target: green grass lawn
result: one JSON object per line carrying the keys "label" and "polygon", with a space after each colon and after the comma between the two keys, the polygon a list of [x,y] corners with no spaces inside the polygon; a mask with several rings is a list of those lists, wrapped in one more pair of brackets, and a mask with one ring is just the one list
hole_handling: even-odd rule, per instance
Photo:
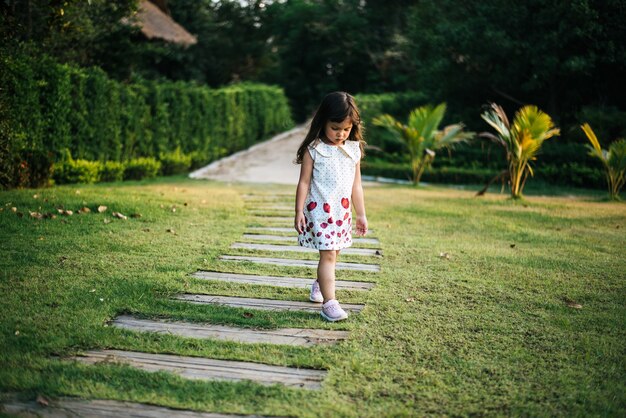
{"label": "green grass lawn", "polygon": [[[189,292],[307,301],[306,290],[213,283],[188,277],[196,269],[312,277],[315,270],[220,262],[219,254],[249,254],[244,250],[230,250],[252,219],[242,193],[291,193],[293,188],[225,185],[175,177],[148,182],[73,186],[0,192],[0,392],[19,392],[31,400],[38,394],[54,398],[63,395],[124,400],[214,412],[292,416],[418,416],[430,415],[626,416],[626,204],[602,201],[601,196],[531,196],[517,203],[498,193],[475,199],[470,191],[431,186],[420,189],[404,186],[367,187],[365,191],[369,222],[384,251],[380,274],[338,271],[337,279],[378,282],[372,292],[338,291],[340,301],[366,304],[366,308],[343,323],[327,324],[316,313],[266,312],[185,304],[168,300],[174,293]],[[81,351],[108,348],[135,350],[328,369],[328,376],[320,392],[238,383],[188,381],[165,373],[150,374],[119,365],[88,366],[61,360]],[[306,348],[187,339],[168,335],[139,334],[110,327],[106,323],[121,313],[260,328],[303,327],[350,330],[350,339],[338,345]],[[56,213],[59,206],[74,211],[74,215],[35,220],[28,212]],[[342,255],[341,261],[374,261],[370,258]],[[280,205],[292,206],[292,198],[279,197]],[[267,255],[299,258],[297,252]],[[126,220],[112,217],[113,210],[130,217]],[[105,213],[95,211],[100,204],[109,207]],[[85,205],[91,213],[76,214]]]}

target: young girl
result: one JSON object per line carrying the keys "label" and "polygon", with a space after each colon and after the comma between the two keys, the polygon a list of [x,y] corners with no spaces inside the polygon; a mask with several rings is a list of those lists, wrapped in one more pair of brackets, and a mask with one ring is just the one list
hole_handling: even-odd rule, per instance
{"label": "young girl", "polygon": [[328,321],[337,321],[346,319],[348,315],[340,306],[335,297],[335,267],[340,250],[352,246],[352,203],[356,212],[356,235],[366,235],[367,226],[360,170],[360,160],[363,153],[362,129],[359,112],[352,96],[344,92],[332,92],[324,98],[312,120],[309,131],[297,152],[296,162],[301,165],[300,177],[297,188],[294,226],[298,233],[299,245],[319,250],[320,258],[317,270],[317,280],[313,283],[310,294],[310,300],[314,302],[323,302],[321,316]]}

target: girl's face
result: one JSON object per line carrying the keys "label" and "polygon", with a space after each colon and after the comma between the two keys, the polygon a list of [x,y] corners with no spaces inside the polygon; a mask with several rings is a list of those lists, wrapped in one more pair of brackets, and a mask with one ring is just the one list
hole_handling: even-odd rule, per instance
{"label": "girl's face", "polygon": [[337,145],[341,144],[349,137],[352,127],[352,119],[348,116],[341,122],[337,122],[329,121],[326,123],[324,133],[327,140],[333,145]]}

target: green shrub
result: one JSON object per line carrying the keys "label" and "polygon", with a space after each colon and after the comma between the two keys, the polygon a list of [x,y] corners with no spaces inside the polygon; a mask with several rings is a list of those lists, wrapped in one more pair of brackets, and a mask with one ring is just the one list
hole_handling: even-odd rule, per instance
{"label": "green shrub", "polygon": [[107,161],[100,164],[99,181],[102,182],[111,182],[122,181],[124,177],[125,167],[123,163],[112,161]]}
{"label": "green shrub", "polygon": [[190,168],[192,163],[192,159],[191,155],[183,154],[179,146],[175,151],[171,152],[164,153],[160,153],[159,158],[161,165],[161,174],[166,175],[178,174],[188,172]]}
{"label": "green shrub", "polygon": [[101,163],[96,161],[91,161],[80,159],[75,160],[71,158],[64,158],[64,159],[54,164],[53,171],[53,178],[56,184],[95,183],[99,181],[99,175],[101,167]]}
{"label": "green shrub", "polygon": [[159,172],[161,165],[161,163],[155,159],[150,157],[143,157],[129,160],[126,164],[124,172],[124,180],[138,180],[155,177]]}

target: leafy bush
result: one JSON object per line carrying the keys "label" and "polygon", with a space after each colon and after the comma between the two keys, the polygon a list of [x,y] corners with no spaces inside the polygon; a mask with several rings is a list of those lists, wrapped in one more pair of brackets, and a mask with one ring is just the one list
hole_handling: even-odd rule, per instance
{"label": "leafy bush", "polygon": [[65,158],[53,165],[53,178],[56,184],[86,183],[95,183],[99,181],[99,176],[101,165],[99,162],[80,159]]}
{"label": "leafy bush", "polygon": [[112,161],[107,161],[100,164],[99,181],[102,182],[111,182],[122,181],[124,177],[125,166],[123,163]]}
{"label": "leafy bush", "polygon": [[161,167],[161,163],[155,159],[150,157],[141,157],[127,161],[124,173],[124,180],[138,180],[156,177]]}
{"label": "leafy bush", "polygon": [[179,146],[174,152],[160,153],[159,159],[161,163],[161,174],[166,175],[178,174],[188,172],[190,168],[192,163],[192,159],[191,155],[183,154]]}

